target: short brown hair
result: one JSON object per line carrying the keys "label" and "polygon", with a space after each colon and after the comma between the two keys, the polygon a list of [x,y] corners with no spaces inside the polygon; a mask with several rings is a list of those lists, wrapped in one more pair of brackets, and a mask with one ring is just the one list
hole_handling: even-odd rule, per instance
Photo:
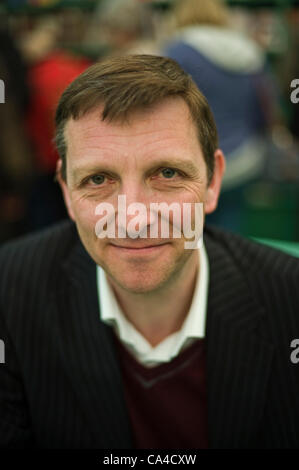
{"label": "short brown hair", "polygon": [[149,108],[167,97],[176,96],[183,98],[189,108],[193,120],[197,127],[199,140],[207,166],[207,176],[210,183],[214,169],[214,153],[218,146],[218,140],[217,131],[213,115],[206,99],[192,80],[175,61],[169,58],[151,55],[129,55],[127,56],[112,57],[89,67],[74,80],[64,91],[58,104],[55,117],[56,129],[55,141],[62,163],[62,177],[66,180],[66,156],[67,150],[64,135],[65,124],[70,118],[78,119],[101,104],[104,105],[102,120],[108,119],[110,121],[125,120],[132,111]]}

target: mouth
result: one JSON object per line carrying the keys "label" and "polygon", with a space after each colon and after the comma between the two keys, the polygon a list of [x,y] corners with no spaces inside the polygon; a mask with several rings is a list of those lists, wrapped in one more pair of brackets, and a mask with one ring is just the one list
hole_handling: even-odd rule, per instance
{"label": "mouth", "polygon": [[111,243],[110,245],[114,248],[118,250],[120,252],[131,254],[141,254],[154,253],[160,251],[164,247],[170,243],[168,242],[166,243],[155,244],[149,245],[119,245]]}

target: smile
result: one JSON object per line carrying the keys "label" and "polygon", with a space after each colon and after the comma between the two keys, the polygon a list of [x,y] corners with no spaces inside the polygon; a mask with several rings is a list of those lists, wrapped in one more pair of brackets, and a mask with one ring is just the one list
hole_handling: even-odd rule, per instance
{"label": "smile", "polygon": [[125,246],[110,244],[111,246],[121,252],[129,254],[148,254],[157,252],[167,245],[169,245],[169,243],[164,243],[162,244],[155,245],[141,246]]}

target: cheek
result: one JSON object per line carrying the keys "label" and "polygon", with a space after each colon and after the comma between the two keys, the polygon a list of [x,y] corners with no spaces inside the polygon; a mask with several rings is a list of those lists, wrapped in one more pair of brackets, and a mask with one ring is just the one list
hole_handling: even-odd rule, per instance
{"label": "cheek", "polygon": [[[204,207],[206,195],[206,191],[207,191],[203,185],[198,185],[195,189],[195,187],[187,194],[185,198],[180,201],[181,209],[181,224],[182,230],[186,234],[189,230],[194,231],[202,231],[204,219]],[[186,205],[184,208],[184,203]]]}
{"label": "cheek", "polygon": [[98,217],[95,213],[96,207],[97,206],[96,202],[86,199],[74,199],[72,202],[73,211],[75,216],[76,222],[84,231],[92,231],[94,234],[95,227]]}
{"label": "cheek", "polygon": [[187,203],[204,202],[206,198],[207,189],[208,189],[207,185],[207,181],[204,179],[199,179],[196,181],[190,181],[185,184],[181,191],[178,192],[177,196],[177,202],[181,203],[183,202]]}

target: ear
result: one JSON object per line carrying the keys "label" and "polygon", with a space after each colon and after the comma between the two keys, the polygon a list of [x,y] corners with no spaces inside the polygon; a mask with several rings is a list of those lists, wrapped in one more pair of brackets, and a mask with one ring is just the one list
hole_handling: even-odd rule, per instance
{"label": "ear", "polygon": [[225,171],[225,158],[223,153],[220,149],[216,149],[214,156],[214,171],[212,179],[207,189],[205,205],[205,213],[208,214],[214,211],[217,207],[221,186],[223,175]]}
{"label": "ear", "polygon": [[58,182],[60,186],[62,191],[65,204],[70,218],[75,222],[75,218],[74,213],[72,209],[72,203],[69,190],[67,183],[62,176],[62,171],[61,173],[62,165],[62,161],[60,158],[57,162],[56,169],[56,179]]}

